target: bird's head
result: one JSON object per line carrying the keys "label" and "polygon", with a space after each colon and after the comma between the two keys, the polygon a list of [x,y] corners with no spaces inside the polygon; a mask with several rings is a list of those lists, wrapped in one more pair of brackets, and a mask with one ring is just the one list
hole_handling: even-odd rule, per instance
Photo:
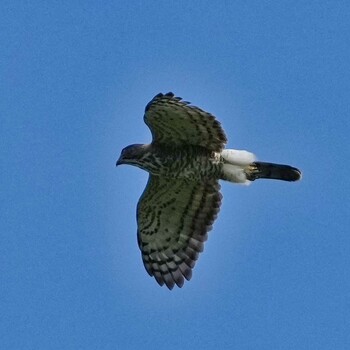
{"label": "bird's head", "polygon": [[127,164],[139,166],[142,161],[143,158],[146,151],[146,146],[148,145],[138,144],[134,144],[128,146],[123,149],[121,153],[119,158],[116,163],[116,166],[123,164]]}

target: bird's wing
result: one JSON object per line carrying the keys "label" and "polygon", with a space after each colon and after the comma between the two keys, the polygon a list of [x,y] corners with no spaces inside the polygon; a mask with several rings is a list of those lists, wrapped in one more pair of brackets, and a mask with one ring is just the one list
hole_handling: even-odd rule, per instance
{"label": "bird's wing", "polygon": [[184,145],[192,145],[201,146],[213,151],[220,152],[224,147],[227,141],[224,131],[219,123],[213,115],[204,111],[197,107],[189,105],[189,102],[183,101],[179,97],[175,97],[173,93],[162,94],[160,93],[153,98],[147,105],[145,111],[144,120],[152,132],[153,142],[162,144],[179,146]]}
{"label": "bird's wing", "polygon": [[150,276],[154,276],[160,285],[165,284],[170,290],[176,285],[182,288],[185,277],[188,281],[192,275],[192,270],[207,238],[207,232],[211,229],[219,211],[222,197],[219,191],[221,187],[217,181],[202,183],[187,181],[183,179],[168,179],[150,175],[147,185],[138,203],[137,210],[138,234],[138,241],[145,267]]}

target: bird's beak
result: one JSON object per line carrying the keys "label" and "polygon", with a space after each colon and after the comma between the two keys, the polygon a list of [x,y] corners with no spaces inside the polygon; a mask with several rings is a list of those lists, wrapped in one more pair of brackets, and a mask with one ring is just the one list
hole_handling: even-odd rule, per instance
{"label": "bird's beak", "polygon": [[123,162],[121,158],[119,158],[116,163],[116,166],[123,164]]}

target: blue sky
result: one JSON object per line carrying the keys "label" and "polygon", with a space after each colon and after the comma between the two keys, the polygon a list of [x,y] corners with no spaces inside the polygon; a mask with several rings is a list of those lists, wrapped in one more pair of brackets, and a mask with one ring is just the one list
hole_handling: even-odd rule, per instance
{"label": "blue sky", "polygon": [[[2,1],[0,7],[0,143],[1,179],[0,244],[0,348],[5,349],[213,349],[350,349],[350,295],[349,174],[350,4],[345,1],[195,1],[191,2],[119,1],[34,1]],[[147,173],[132,167],[114,168],[121,149],[129,144],[150,142],[151,136],[142,118],[145,105],[155,94],[170,91],[217,116],[228,134],[228,147],[253,151],[261,160],[291,164],[304,172],[300,183],[257,181],[248,188],[222,183],[224,199],[221,211],[194,271],[193,278],[181,289],[168,290],[160,287],[145,272],[137,245],[135,212],[138,199],[147,181]]]}

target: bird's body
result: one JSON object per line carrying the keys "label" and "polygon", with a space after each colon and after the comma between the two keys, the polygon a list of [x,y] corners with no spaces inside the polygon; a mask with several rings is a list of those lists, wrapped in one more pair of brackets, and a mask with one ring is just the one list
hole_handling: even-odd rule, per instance
{"label": "bird's body", "polygon": [[138,240],[146,270],[161,285],[165,284],[171,290],[175,284],[182,288],[185,278],[189,280],[198,255],[203,249],[203,244],[219,211],[221,199],[219,180],[226,180],[231,182],[247,184],[259,178],[269,178],[295,182],[302,175],[298,169],[285,165],[257,162],[253,153],[242,150],[223,149],[227,139],[219,122],[210,114],[168,93],[169,94],[158,94],[146,107],[144,120],[152,131],[153,139],[151,144],[136,144],[124,148],[117,164],[131,164],[149,172],[150,176],[145,190],[139,201],[137,208]]}
{"label": "bird's body", "polygon": [[201,181],[210,178],[220,178],[223,166],[223,159],[220,153],[207,150],[206,148],[199,146],[170,146],[147,144],[149,145],[138,145],[140,153],[144,155],[135,165],[155,176],[162,176],[168,178],[182,178],[195,181]]}

